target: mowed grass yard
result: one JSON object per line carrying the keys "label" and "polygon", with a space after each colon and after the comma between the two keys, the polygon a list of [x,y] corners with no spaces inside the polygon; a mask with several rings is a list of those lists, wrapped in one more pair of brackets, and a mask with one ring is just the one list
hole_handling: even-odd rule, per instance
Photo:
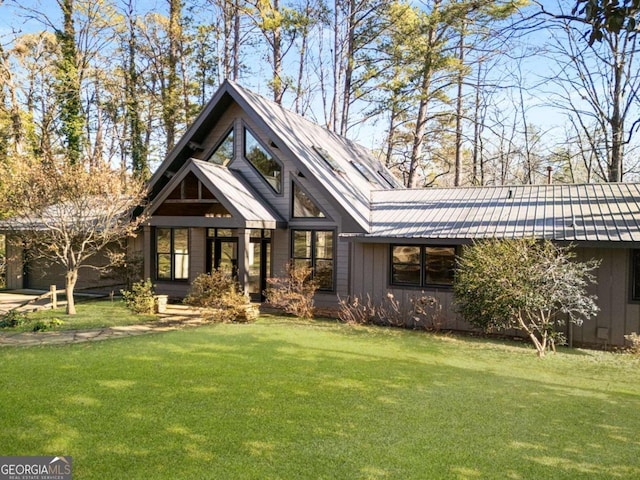
{"label": "mowed grass yard", "polygon": [[421,332],[343,325],[325,321],[309,322],[279,317],[265,317],[253,324],[226,324],[130,338],[65,346],[0,349],[0,451],[2,455],[72,455],[75,479],[581,479],[640,479],[640,364],[637,356],[567,349],[542,361],[536,358],[532,347],[513,343],[432,335]]}
{"label": "mowed grass yard", "polygon": [[0,329],[0,333],[4,331],[11,332],[25,332],[32,331],[35,324],[39,322],[49,322],[54,319],[62,321],[62,325],[56,326],[54,330],[90,329],[141,324],[156,320],[156,315],[138,315],[133,313],[125,307],[123,301],[118,299],[112,301],[107,299],[97,300],[80,301],[76,303],[77,314],[71,317],[65,314],[65,308],[61,307],[55,310],[49,309],[43,309],[35,312],[31,312],[26,315],[26,321],[17,327],[10,329]]}

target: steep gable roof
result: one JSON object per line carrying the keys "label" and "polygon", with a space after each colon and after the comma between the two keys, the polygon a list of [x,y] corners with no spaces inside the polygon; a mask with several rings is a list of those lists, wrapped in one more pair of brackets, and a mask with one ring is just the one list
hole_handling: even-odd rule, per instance
{"label": "steep gable roof", "polygon": [[425,239],[443,241],[488,238],[506,238],[529,237],[561,241],[598,242],[640,242],[640,184],[601,184],[571,185],[550,185],[415,189],[398,190],[391,192],[379,191],[372,193],[372,222],[370,234],[362,236],[368,239]]}
{"label": "steep gable roof", "polygon": [[203,186],[215,195],[216,199],[231,213],[233,220],[229,221],[229,225],[238,228],[266,228],[271,229],[287,224],[278,215],[269,209],[266,203],[250,186],[239,173],[232,171],[225,167],[194,159],[189,159],[170,181],[163,194],[157,197],[149,208],[151,213],[165,201],[168,194],[191,172],[201,181]]}
{"label": "steep gable roof", "polygon": [[[353,220],[353,228],[363,233],[369,230],[370,196],[374,189],[388,189],[400,186],[390,173],[367,149],[316,124],[303,117],[285,109],[281,106],[230,81],[225,81],[162,164],[150,180],[150,198],[154,197],[168,182],[168,174],[175,173],[193,153],[193,145],[201,142],[211,130],[217,119],[229,106],[232,102],[236,102],[270,137],[279,150],[287,151],[298,163],[297,167],[301,175],[306,177],[335,201],[338,206]],[[361,170],[370,175],[368,180]]]}

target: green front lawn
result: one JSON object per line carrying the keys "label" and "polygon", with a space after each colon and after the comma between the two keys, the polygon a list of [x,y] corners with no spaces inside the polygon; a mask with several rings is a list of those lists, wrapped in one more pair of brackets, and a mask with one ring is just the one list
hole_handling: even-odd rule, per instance
{"label": "green front lawn", "polygon": [[47,323],[56,318],[64,323],[54,328],[57,330],[88,329],[139,324],[158,319],[153,315],[136,315],[126,308],[122,300],[117,298],[113,300],[87,300],[76,302],[77,314],[72,316],[66,315],[64,306],[55,310],[50,309],[31,312],[26,315],[27,321],[18,327],[7,329],[0,329],[0,333],[10,331],[21,332],[32,331],[35,324],[39,322]]}
{"label": "green front lawn", "polygon": [[531,347],[494,341],[441,337],[424,333],[267,317],[254,324],[224,324],[154,335],[66,346],[0,349],[0,450],[3,455],[73,455],[74,478],[83,479],[477,479],[613,479],[640,478],[640,361],[632,356],[580,350],[564,351],[539,361]]}

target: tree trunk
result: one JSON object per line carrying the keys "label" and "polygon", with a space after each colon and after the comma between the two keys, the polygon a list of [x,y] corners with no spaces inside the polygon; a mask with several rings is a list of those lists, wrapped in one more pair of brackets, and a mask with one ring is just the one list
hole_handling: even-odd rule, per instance
{"label": "tree trunk", "polygon": [[428,99],[431,82],[431,71],[429,67],[425,67],[425,70],[421,90],[421,96],[419,106],[413,137],[413,142],[409,170],[405,186],[408,188],[414,187],[416,183],[416,171],[422,157],[424,138],[426,131],[428,108]]}
{"label": "tree trunk", "polygon": [[480,123],[479,119],[480,111],[480,104],[479,106],[480,99],[479,84],[480,80],[481,64],[478,67],[478,76],[475,88],[474,122],[474,137],[472,159],[472,185],[483,185],[482,180],[479,179],[482,169],[479,168],[480,150]]}
{"label": "tree trunk", "polygon": [[333,31],[334,35],[333,40],[333,95],[331,113],[329,120],[329,129],[334,132],[338,132],[338,121],[340,82],[341,82],[343,65],[342,62],[342,50],[343,50],[340,37],[340,20],[339,9],[341,4],[340,0],[334,0],[334,19]]}
{"label": "tree trunk", "polygon": [[131,167],[134,175],[145,180],[148,179],[150,174],[143,137],[143,128],[141,118],[140,105],[138,99],[139,90],[138,87],[139,82],[136,61],[137,44],[136,33],[136,21],[131,0],[128,2],[128,10],[127,14],[128,18],[129,35],[128,42],[128,56],[125,67],[126,69],[125,95],[126,99],[126,116],[129,129],[130,143],[129,149],[131,158]]}
{"label": "tree trunk", "polygon": [[[302,98],[303,90],[304,70],[306,62],[307,46],[309,31],[309,27],[305,25],[302,29],[301,36],[301,43],[299,53],[299,61],[298,76],[296,84],[295,112],[302,115]],[[311,8],[308,0],[304,12],[305,18],[310,18]]]}
{"label": "tree trunk", "polygon": [[[274,27],[272,40],[273,42],[272,49],[273,47],[273,94],[274,102],[281,105],[283,98],[282,71],[282,29],[280,25]],[[273,0],[273,8],[276,13],[279,12],[279,0]]]}
{"label": "tree trunk", "polygon": [[222,15],[222,40],[223,44],[222,65],[222,78],[219,77],[219,80],[224,80],[229,79],[236,80],[232,77],[233,53],[233,42],[235,39],[235,35],[232,35],[232,25],[234,18],[233,12],[234,6],[231,2],[223,1],[219,3]]}
{"label": "tree trunk", "polygon": [[460,33],[458,59],[460,63],[457,78],[456,124],[455,131],[455,161],[454,186],[460,186],[461,182],[462,156],[462,132],[463,102],[464,63],[465,59],[465,46],[466,22],[463,20]]}
{"label": "tree trunk", "polygon": [[347,44],[346,61],[344,74],[343,97],[342,109],[340,123],[340,135],[346,136],[348,128],[349,113],[351,100],[352,83],[354,67],[355,43],[356,15],[356,6],[354,0],[349,0],[349,18],[347,28]]}
{"label": "tree trunk", "polygon": [[234,25],[233,32],[234,30],[233,39],[233,50],[232,54],[233,58],[232,80],[237,81],[239,77],[240,61],[241,26],[240,19],[240,8],[238,0],[235,1],[233,5]]}
{"label": "tree trunk", "polygon": [[74,299],[73,294],[75,286],[77,281],[78,275],[77,269],[73,269],[67,271],[65,279],[65,291],[67,300],[66,313],[69,315],[75,315],[76,311]]}
{"label": "tree trunk", "polygon": [[622,92],[623,86],[623,76],[624,60],[616,63],[614,70],[614,74],[612,115],[609,121],[611,129],[612,140],[608,178],[608,182],[622,182],[622,166],[624,138],[624,118],[621,112],[621,106],[623,102],[623,96]]}
{"label": "tree trunk", "polygon": [[169,38],[169,49],[167,63],[167,83],[163,100],[163,121],[165,126],[166,140],[166,149],[167,153],[172,149],[175,144],[176,138],[176,128],[178,117],[178,104],[179,100],[178,83],[178,62],[179,44],[182,35],[180,23],[181,19],[182,5],[181,0],[170,0],[170,12],[168,32]]}
{"label": "tree trunk", "polygon": [[387,149],[385,157],[385,166],[390,169],[393,157],[393,150],[395,138],[396,122],[397,113],[396,102],[394,101],[391,108],[389,124],[387,140]]}
{"label": "tree trunk", "polygon": [[[427,34],[427,47],[422,74],[422,78],[419,95],[420,99],[419,105],[413,137],[413,143],[409,170],[405,187],[411,188],[415,186],[416,182],[416,171],[422,157],[424,138],[426,131],[428,116],[428,106],[430,100],[432,81],[434,56],[438,54],[434,51],[437,33],[435,26],[431,26]],[[433,6],[432,15],[438,11],[441,4],[441,0],[436,0]]]}
{"label": "tree trunk", "polygon": [[64,23],[64,30],[57,30],[56,35],[60,45],[61,57],[58,63],[57,79],[58,99],[60,103],[60,114],[61,130],[65,139],[66,154],[69,163],[73,165],[81,162],[84,124],[80,91],[80,80],[77,62],[77,51],[73,16],[74,8],[74,0],[58,0],[63,13]]}
{"label": "tree trunk", "polygon": [[518,318],[518,322],[521,328],[529,337],[536,348],[538,357],[541,358],[545,357],[546,345],[546,335],[544,336],[542,342],[536,337],[535,332],[530,329],[527,325],[523,318],[520,312],[517,317]]}
{"label": "tree trunk", "polygon": [[[13,153],[20,156],[23,152],[24,130],[22,122],[21,112],[16,93],[16,86],[13,79],[13,75],[8,62],[8,58],[5,54],[2,45],[0,45],[0,62],[2,62],[0,66],[0,81],[6,85],[9,91],[10,103],[10,108],[11,128],[13,140]],[[4,105],[4,98],[2,100]]]}

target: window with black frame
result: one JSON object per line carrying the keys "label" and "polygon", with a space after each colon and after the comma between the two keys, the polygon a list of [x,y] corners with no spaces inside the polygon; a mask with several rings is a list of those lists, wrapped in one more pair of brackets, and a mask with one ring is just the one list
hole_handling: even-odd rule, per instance
{"label": "window with black frame", "polygon": [[334,291],[334,255],[335,247],[334,242],[335,238],[334,231],[328,230],[293,230],[292,235],[292,259],[294,266],[306,266],[312,269],[313,279],[317,282],[319,290],[328,291]]}
{"label": "window with black frame", "polygon": [[234,156],[234,132],[233,127],[227,134],[223,140],[215,149],[209,158],[208,161],[222,166],[226,166],[233,160]]}
{"label": "window with black frame", "polygon": [[391,284],[399,286],[413,286],[417,287],[438,286],[449,286],[453,285],[456,259],[454,246],[401,245],[391,245]]}
{"label": "window with black frame", "polygon": [[280,164],[262,145],[246,127],[244,130],[244,153],[245,157],[261,175],[276,193],[282,193],[282,168]]}
{"label": "window with black frame", "polygon": [[632,264],[631,273],[632,271],[631,297],[633,301],[640,301],[640,250],[632,250]]}
{"label": "window with black frame", "polygon": [[161,280],[187,280],[189,277],[189,233],[188,228],[156,228],[156,241],[155,245],[156,253],[156,279]]}
{"label": "window with black frame", "polygon": [[323,218],[326,216],[310,196],[294,182],[292,182],[292,208],[293,218]]}

